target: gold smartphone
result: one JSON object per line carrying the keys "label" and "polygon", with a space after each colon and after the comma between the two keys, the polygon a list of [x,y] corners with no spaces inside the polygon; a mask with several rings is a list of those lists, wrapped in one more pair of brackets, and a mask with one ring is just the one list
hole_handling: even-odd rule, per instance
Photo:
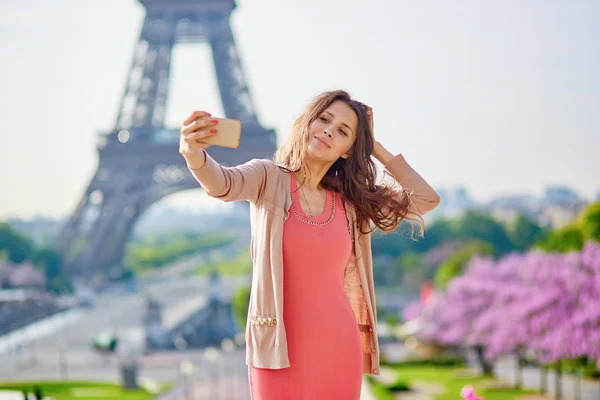
{"label": "gold smartphone", "polygon": [[217,134],[198,140],[202,142],[208,143],[215,146],[219,146],[237,149],[240,145],[241,127],[241,121],[233,119],[219,118],[210,118],[218,121],[216,125],[210,127],[217,130]]}

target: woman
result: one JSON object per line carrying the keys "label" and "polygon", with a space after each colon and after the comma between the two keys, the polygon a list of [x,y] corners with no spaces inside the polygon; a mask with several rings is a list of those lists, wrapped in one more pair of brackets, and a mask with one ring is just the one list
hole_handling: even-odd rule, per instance
{"label": "woman", "polygon": [[[228,168],[222,167],[205,152],[207,145],[200,140],[217,133],[209,113],[196,111],[184,122],[181,130],[180,151],[192,173],[209,195],[227,201],[248,200],[251,204],[253,278],[246,334],[246,358],[253,398],[258,400],[359,399],[362,373],[379,375],[379,351],[376,329],[376,310],[369,234],[376,228],[391,232],[405,218],[418,221],[423,232],[422,215],[436,207],[440,197],[406,162],[402,155],[393,156],[373,137],[373,114],[371,108],[354,100],[344,91],[332,91],[318,96],[295,122],[290,139],[278,151],[274,160],[252,160],[240,166]],[[371,156],[379,160],[402,187],[377,184],[375,166]]]}

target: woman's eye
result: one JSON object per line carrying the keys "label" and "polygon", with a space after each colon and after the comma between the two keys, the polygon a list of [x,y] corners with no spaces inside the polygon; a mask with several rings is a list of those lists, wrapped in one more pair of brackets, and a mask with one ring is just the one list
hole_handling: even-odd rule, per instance
{"label": "woman's eye", "polygon": [[340,129],[340,131],[343,135],[347,136],[346,132],[344,130]]}
{"label": "woman's eye", "polygon": [[327,118],[323,117],[320,117],[321,120],[325,122],[328,122]]}

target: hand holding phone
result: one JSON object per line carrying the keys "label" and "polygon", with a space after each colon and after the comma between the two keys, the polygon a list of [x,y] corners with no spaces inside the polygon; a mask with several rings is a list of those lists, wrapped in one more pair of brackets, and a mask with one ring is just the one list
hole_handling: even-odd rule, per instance
{"label": "hand holding phone", "polygon": [[238,149],[240,143],[241,129],[241,121],[232,119],[218,118],[211,118],[217,121],[216,125],[213,125],[212,129],[216,130],[216,134],[197,139],[199,143],[206,143],[212,145]]}
{"label": "hand holding phone", "polygon": [[182,124],[180,139],[180,152],[182,155],[195,153],[202,149],[205,149],[211,145],[215,145],[233,148],[238,148],[240,143],[241,127],[241,122],[233,119],[215,118],[205,111],[194,111]]}

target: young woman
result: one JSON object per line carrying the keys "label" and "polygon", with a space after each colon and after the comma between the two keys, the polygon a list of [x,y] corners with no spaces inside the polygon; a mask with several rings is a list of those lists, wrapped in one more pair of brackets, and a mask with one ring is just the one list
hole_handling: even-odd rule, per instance
{"label": "young woman", "polygon": [[[290,138],[277,152],[274,160],[252,160],[240,166],[226,168],[214,161],[204,150],[209,146],[200,140],[217,133],[209,113],[197,110],[184,122],[181,130],[180,151],[192,173],[209,195],[224,201],[248,200],[251,204],[253,278],[246,334],[246,360],[249,367],[250,389],[255,400],[359,399],[363,373],[379,375],[379,351],[376,328],[377,323],[370,240],[370,234],[375,228],[392,232],[404,218],[417,221],[423,233],[423,215],[439,205],[439,196],[423,178],[409,166],[402,155],[392,156],[373,136],[373,109],[353,99],[344,91],[332,91],[317,96],[295,123]],[[400,185],[376,184],[376,170],[371,156],[379,160]]]}

